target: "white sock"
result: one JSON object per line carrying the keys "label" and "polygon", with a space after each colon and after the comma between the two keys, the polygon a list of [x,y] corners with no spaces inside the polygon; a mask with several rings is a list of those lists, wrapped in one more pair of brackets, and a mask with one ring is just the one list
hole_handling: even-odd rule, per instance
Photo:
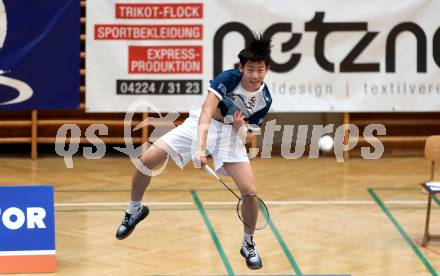
{"label": "white sock", "polygon": [[246,245],[246,243],[251,244],[253,243],[253,235],[252,235],[245,233],[244,232],[243,245]]}
{"label": "white sock", "polygon": [[134,201],[130,200],[129,203],[129,205],[126,211],[127,213],[132,214],[133,214],[139,211],[141,207],[141,201]]}

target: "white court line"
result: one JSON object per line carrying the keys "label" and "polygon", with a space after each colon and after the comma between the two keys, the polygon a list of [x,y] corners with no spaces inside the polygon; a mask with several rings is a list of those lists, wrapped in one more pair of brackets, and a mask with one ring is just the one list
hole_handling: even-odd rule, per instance
{"label": "white court line", "polygon": [[55,255],[57,251],[53,250],[24,250],[22,251],[0,251],[0,256],[25,256],[44,255]]}
{"label": "white court line", "polygon": [[[54,205],[55,207],[74,206],[127,206],[129,202],[73,202],[71,203],[55,203]],[[143,202],[147,205],[156,206],[175,206],[190,205],[194,205],[194,203],[190,201],[185,202],[175,201],[171,201],[169,202]]]}
{"label": "white court line", "polygon": [[[371,200],[298,200],[296,201],[264,201],[268,205],[334,205],[375,205],[375,202]],[[129,204],[126,202],[74,202],[70,203],[64,202],[66,203],[54,203],[55,207],[83,206],[126,206]],[[172,206],[195,205],[193,201],[169,201],[167,202],[143,202],[147,205],[152,206]],[[427,201],[415,200],[385,200],[384,203],[390,205],[423,205],[427,204]],[[202,203],[205,205],[236,205],[238,201],[207,201]]]}

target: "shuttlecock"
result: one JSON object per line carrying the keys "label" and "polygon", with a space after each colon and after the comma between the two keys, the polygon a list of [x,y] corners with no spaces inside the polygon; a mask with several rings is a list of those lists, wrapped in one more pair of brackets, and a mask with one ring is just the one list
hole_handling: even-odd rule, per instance
{"label": "shuttlecock", "polygon": [[333,139],[332,137],[328,135],[323,135],[319,140],[319,148],[324,151],[328,151],[332,149],[333,147]]}

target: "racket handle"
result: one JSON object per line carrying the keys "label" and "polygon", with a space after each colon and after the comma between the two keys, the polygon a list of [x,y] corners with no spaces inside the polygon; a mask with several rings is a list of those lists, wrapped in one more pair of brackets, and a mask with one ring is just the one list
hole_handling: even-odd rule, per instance
{"label": "racket handle", "polygon": [[213,170],[206,164],[204,167],[205,171],[209,174],[213,176],[218,180],[220,179],[217,174],[216,174],[214,170]]}

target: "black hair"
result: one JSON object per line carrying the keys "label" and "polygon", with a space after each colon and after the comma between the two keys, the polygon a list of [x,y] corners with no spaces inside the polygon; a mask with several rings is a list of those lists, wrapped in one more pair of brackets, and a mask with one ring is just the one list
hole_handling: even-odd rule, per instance
{"label": "black hair", "polygon": [[263,61],[267,67],[269,65],[271,49],[271,40],[261,34],[254,34],[252,39],[246,48],[240,51],[238,55],[239,60],[241,65],[244,66],[249,61],[258,61],[256,62]]}

